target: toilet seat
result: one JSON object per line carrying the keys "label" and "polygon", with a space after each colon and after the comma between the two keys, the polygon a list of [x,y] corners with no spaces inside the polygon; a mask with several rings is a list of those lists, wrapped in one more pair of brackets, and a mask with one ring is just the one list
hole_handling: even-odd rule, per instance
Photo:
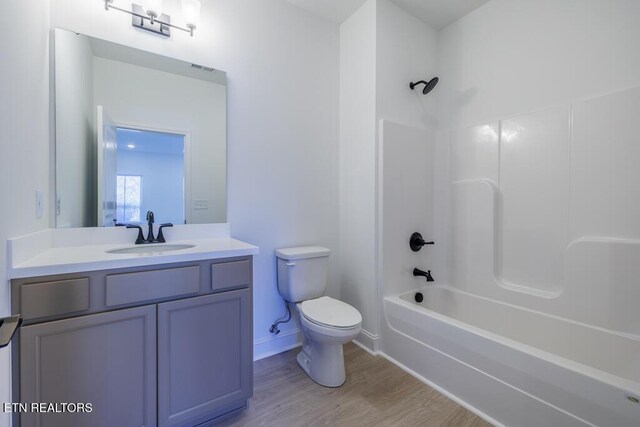
{"label": "toilet seat", "polygon": [[352,329],[359,326],[362,321],[362,316],[358,310],[346,303],[326,296],[305,301],[300,304],[300,310],[305,319],[312,323],[325,327],[339,329]]}

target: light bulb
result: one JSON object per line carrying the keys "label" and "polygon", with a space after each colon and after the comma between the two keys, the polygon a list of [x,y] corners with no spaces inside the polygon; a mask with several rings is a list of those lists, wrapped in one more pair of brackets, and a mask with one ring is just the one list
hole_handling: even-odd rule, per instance
{"label": "light bulb", "polygon": [[141,5],[147,14],[147,15],[152,16],[155,18],[162,16],[162,0],[142,0]]}
{"label": "light bulb", "polygon": [[196,28],[199,23],[200,18],[201,4],[200,0],[182,0],[182,5],[183,13],[187,28]]}

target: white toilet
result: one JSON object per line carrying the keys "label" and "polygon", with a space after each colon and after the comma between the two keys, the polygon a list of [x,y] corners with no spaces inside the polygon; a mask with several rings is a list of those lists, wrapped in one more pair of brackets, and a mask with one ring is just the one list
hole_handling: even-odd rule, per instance
{"label": "white toilet", "polygon": [[348,304],[324,295],[327,283],[329,249],[317,246],[283,248],[275,251],[278,265],[278,290],[285,300],[295,304],[300,321],[303,334],[303,347],[297,358],[297,362],[308,375],[317,383],[329,387],[339,387],[346,381],[343,352],[343,345],[356,337],[361,329],[362,317],[358,310]]}

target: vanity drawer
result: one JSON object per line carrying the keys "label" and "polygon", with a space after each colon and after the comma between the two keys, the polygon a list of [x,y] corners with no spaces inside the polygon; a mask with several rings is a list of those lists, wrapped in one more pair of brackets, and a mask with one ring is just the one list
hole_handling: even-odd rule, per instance
{"label": "vanity drawer", "polygon": [[239,260],[239,261],[216,263],[211,265],[211,276],[212,288],[214,291],[232,288],[236,288],[247,287],[251,285],[252,277],[252,265],[251,260]]}
{"label": "vanity drawer", "polygon": [[90,306],[89,293],[90,295],[89,278],[78,278],[54,281],[24,284],[20,286],[20,312],[25,320],[56,316],[80,312],[88,310]]}
{"label": "vanity drawer", "polygon": [[109,307],[167,298],[197,294],[200,289],[200,266],[192,266],[158,270],[106,275],[106,286],[105,305]]}

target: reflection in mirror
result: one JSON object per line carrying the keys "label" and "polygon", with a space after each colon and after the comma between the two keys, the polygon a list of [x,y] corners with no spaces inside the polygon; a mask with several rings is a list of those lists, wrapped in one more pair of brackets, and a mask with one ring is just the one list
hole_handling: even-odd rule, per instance
{"label": "reflection in mirror", "polygon": [[146,211],[154,210],[156,222],[189,223],[205,223],[226,222],[226,75],[222,72],[56,28],[55,39],[56,184],[56,226],[64,227],[112,226],[116,223],[144,223]]}
{"label": "reflection in mirror", "polygon": [[116,182],[116,219],[118,223],[137,223],[142,221],[145,212],[152,209],[157,217],[174,224],[185,224],[184,199],[184,135],[123,128],[116,128],[117,159]]}

